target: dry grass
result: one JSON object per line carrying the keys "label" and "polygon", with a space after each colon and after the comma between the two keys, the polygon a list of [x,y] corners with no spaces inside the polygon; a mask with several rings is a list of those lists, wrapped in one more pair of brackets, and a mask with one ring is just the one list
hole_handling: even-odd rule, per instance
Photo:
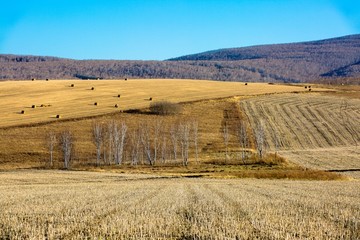
{"label": "dry grass", "polygon": [[[183,102],[207,99],[221,98],[238,95],[242,95],[246,96],[250,95],[272,93],[300,91],[306,91],[301,87],[296,86],[274,85],[270,85],[262,83],[251,83],[246,86],[242,83],[236,82],[227,82],[188,80],[164,80],[155,79],[151,80],[131,80],[127,81],[117,80],[103,80],[99,81],[93,80],[80,80],[76,81],[72,80],[44,81],[17,81],[1,82],[0,87],[0,110],[2,114],[1,118],[0,127],[4,127],[43,122],[56,121],[56,115],[60,114],[63,119],[68,119],[99,115],[121,110],[144,108],[149,106],[149,99],[150,95],[156,101],[164,100],[174,102]],[[50,107],[37,107],[35,110],[30,107],[35,104],[37,106],[45,105]],[[99,106],[95,107],[93,102],[99,102]],[[96,91],[90,91],[91,87],[95,87]],[[22,110],[26,110],[26,114],[20,114]],[[118,104],[119,108],[115,110],[114,105]],[[121,99],[117,98],[118,94],[121,94]],[[70,86],[74,83],[74,87]],[[322,91],[326,90],[318,88]]]}
{"label": "dry grass", "polygon": [[177,239],[356,239],[360,238],[360,206],[359,181],[343,182],[292,181],[278,180],[253,180],[249,179],[235,180],[193,179],[157,179],[150,176],[146,178],[110,173],[47,171],[20,171],[0,173],[0,239]]}
{"label": "dry grass", "polygon": [[[338,121],[346,121],[339,118],[338,112],[341,105],[333,96],[324,96],[317,93],[295,94],[287,93],[255,97],[247,96],[213,100],[206,100],[183,104],[183,112],[176,116],[165,116],[159,117],[146,114],[136,114],[120,113],[94,118],[100,122],[106,122],[112,119],[126,122],[130,129],[134,129],[141,122],[150,122],[160,117],[166,126],[179,119],[196,119],[199,123],[199,136],[200,162],[195,164],[194,151],[190,152],[190,166],[186,168],[177,167],[181,162],[174,163],[167,161],[171,167],[159,166],[155,169],[145,167],[135,168],[127,168],[123,166],[115,171],[138,172],[155,172],[163,174],[178,175],[191,174],[225,178],[234,177],[314,179],[340,179],[339,175],[328,173],[306,170],[287,164],[274,164],[270,165],[252,164],[245,166],[240,166],[241,161],[236,134],[236,125],[240,118],[249,115],[251,123],[258,116],[265,118],[267,126],[268,151],[274,151],[274,145],[271,132],[274,128],[281,133],[281,154],[296,163],[308,168],[323,170],[357,169],[359,161],[358,154],[349,155],[354,140],[342,125],[337,125]],[[45,147],[45,135],[50,129],[59,132],[66,129],[73,131],[76,140],[75,149],[75,158],[72,164],[72,168],[91,169],[95,161],[95,147],[92,142],[91,128],[94,119],[83,119],[75,121],[58,121],[49,124],[18,128],[0,129],[0,157],[1,169],[7,169],[37,167],[44,167],[48,157],[48,153]],[[229,161],[237,164],[228,167],[221,164],[225,160],[224,145],[221,133],[221,126],[225,120],[230,125]],[[345,112],[351,121],[356,121],[357,108],[358,100],[350,99]],[[320,116],[322,121],[310,119],[310,112],[315,112],[314,116]],[[333,129],[338,128],[337,132],[326,131],[323,126],[329,126]],[[61,168],[62,164],[58,154],[54,156],[58,161],[56,166]],[[334,134],[338,134],[347,147],[339,145],[338,137]],[[244,112],[239,112],[239,102],[241,102]],[[322,137],[324,133],[333,134],[331,137]],[[333,151],[326,152],[330,144]],[[351,175],[356,177],[356,172],[352,170]],[[334,151],[338,151],[336,155],[331,155]],[[329,142],[325,139],[334,139]],[[111,168],[105,167],[108,172]],[[334,167],[336,161],[338,166]],[[309,150],[309,154],[304,153]],[[318,167],[320,162],[322,167]]]}
{"label": "dry grass", "polygon": [[241,101],[241,107],[248,117],[253,127],[260,116],[266,122],[266,137],[269,151],[275,151],[275,133],[277,133],[280,144],[279,149],[281,154],[290,160],[305,167],[323,170],[352,170],[347,173],[356,177],[360,168],[360,156],[358,147],[360,143],[360,127],[359,123],[360,115],[360,100],[352,97],[352,93],[349,97],[342,97],[326,94],[286,94],[252,98]]}

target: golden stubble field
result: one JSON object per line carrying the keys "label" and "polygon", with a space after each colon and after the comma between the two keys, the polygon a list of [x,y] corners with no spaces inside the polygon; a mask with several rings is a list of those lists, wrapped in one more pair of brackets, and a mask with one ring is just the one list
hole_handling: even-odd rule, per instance
{"label": "golden stubble field", "polygon": [[48,170],[44,171],[26,170],[0,173],[0,239],[7,239],[360,239],[360,181],[305,181],[245,179],[217,180],[213,179],[162,178],[150,175],[129,175],[110,173],[76,172]]}
{"label": "golden stubble field", "polygon": [[[163,79],[141,80],[142,79],[130,80],[86,80],[14,81],[0,82],[0,127],[4,127],[38,123],[42,122],[57,121],[56,116],[60,115],[62,119],[69,119],[100,115],[123,110],[144,108],[149,106],[150,98],[154,101],[158,101],[163,100],[175,102],[185,102],[234,96],[245,96],[261,94],[301,91],[307,90],[299,86],[277,85],[270,85],[266,83],[249,83],[248,85],[238,82],[225,82],[198,80],[177,80]],[[326,91],[326,89],[319,88],[318,91]],[[118,108],[115,108],[115,104],[118,104]],[[34,104],[37,108],[31,108]],[[98,106],[93,105],[97,102]],[[25,113],[21,114],[22,109]]]}
{"label": "golden stubble field", "polygon": [[258,120],[262,119],[265,124],[267,145],[269,151],[277,151],[289,160],[305,167],[314,169],[338,171],[354,177],[360,177],[360,98],[351,98],[329,94],[313,93],[311,94],[286,94],[256,97],[243,100],[240,104],[242,109],[249,119],[252,125],[255,126]]}
{"label": "golden stubble field", "polygon": [[[358,179],[338,181],[314,181],[254,179],[228,179],[224,174],[221,179],[180,177],[195,175],[175,174],[179,169],[173,166],[160,175],[147,166],[131,167],[94,167],[95,148],[92,142],[92,125],[94,121],[106,123],[112,120],[126,123],[131,130],[138,125],[139,121],[148,122],[161,118],[165,125],[181,119],[197,119],[199,126],[199,160],[224,162],[224,143],[222,137],[222,127],[225,121],[232,127],[241,119],[249,121],[251,128],[255,128],[259,118],[265,122],[266,152],[276,152],[302,166],[327,170],[359,169],[358,135],[359,99],[350,97],[345,93],[323,93],[306,91],[303,87],[260,84],[225,83],[198,81],[129,80],[125,81],[67,81],[1,82],[0,87],[1,111],[0,154],[0,239],[360,239],[360,183]],[[48,156],[45,139],[46,133],[53,129],[58,133],[66,129],[71,130],[76,138],[73,170],[85,169],[84,165],[90,164],[92,171],[26,170],[11,170],[15,168],[41,168],[45,166]],[[170,100],[176,102],[190,102],[182,104],[183,110],[179,116],[155,116],[147,114],[120,113],[119,110],[148,107],[150,96],[155,100]],[[236,135],[231,127],[229,143],[229,160],[233,163],[239,161],[239,148]],[[276,171],[276,166],[264,167],[246,170],[246,172]],[[181,167],[181,171],[186,171],[196,166],[193,151],[190,151],[190,168]],[[57,168],[61,168],[61,156],[56,154]],[[237,171],[236,165],[229,165],[228,170]],[[31,108],[32,104],[52,106]],[[275,144],[274,133],[278,136],[280,144]],[[62,119],[54,119],[54,114],[62,114]],[[99,107],[92,106],[93,101],[99,101]],[[19,114],[18,109],[25,109],[25,115]],[[112,104],[120,104],[120,109],[114,109]],[[124,92],[119,92],[117,86],[121,86]],[[17,128],[16,125],[31,124]],[[69,118],[74,120],[62,121]]]}

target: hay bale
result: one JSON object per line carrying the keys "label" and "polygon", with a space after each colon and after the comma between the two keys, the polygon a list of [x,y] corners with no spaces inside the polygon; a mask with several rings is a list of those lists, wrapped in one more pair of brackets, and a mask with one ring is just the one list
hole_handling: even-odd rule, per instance
{"label": "hay bale", "polygon": [[25,114],[25,110],[23,110],[22,109],[21,114]]}
{"label": "hay bale", "polygon": [[125,81],[127,81],[127,78],[125,78]]}
{"label": "hay bale", "polygon": [[248,85],[248,83],[245,83],[245,85]]}
{"label": "hay bale", "polygon": [[35,109],[36,107],[36,105],[31,105],[33,106],[31,107]]}
{"label": "hay bale", "polygon": [[56,118],[59,119],[62,117],[60,115],[56,115]]}
{"label": "hay bale", "polygon": [[93,88],[92,86],[91,90],[95,90],[94,86]]}
{"label": "hay bale", "polygon": [[47,79],[46,77],[46,81],[49,81],[48,77]]}
{"label": "hay bale", "polygon": [[121,95],[119,93],[117,97],[120,98]]}
{"label": "hay bale", "polygon": [[311,87],[309,84],[308,88],[310,89]]}
{"label": "hay bale", "polygon": [[306,89],[307,89],[307,86],[303,87]]}
{"label": "hay bale", "polygon": [[72,87],[74,87],[74,84],[69,85]]}
{"label": "hay bale", "polygon": [[34,81],[37,79],[33,78],[30,80]]}
{"label": "hay bale", "polygon": [[119,107],[118,104],[114,104],[116,105],[113,107],[118,108]]}
{"label": "hay bale", "polygon": [[94,105],[97,106],[98,106],[98,102],[95,102]]}
{"label": "hay bale", "polygon": [[149,101],[152,101],[152,97],[151,98],[150,96]]}
{"label": "hay bale", "polygon": [[310,91],[313,89],[309,88],[309,92]]}

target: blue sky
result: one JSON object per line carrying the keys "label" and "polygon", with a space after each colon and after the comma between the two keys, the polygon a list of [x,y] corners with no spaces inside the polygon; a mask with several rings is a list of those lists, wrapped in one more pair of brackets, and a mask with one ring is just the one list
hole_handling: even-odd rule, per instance
{"label": "blue sky", "polygon": [[78,59],[158,60],[222,48],[239,47],[263,44],[296,42],[322,39],[360,33],[360,1],[337,0],[154,0],[18,0],[14,1],[2,1],[0,11],[0,54],[24,54],[54,56]]}

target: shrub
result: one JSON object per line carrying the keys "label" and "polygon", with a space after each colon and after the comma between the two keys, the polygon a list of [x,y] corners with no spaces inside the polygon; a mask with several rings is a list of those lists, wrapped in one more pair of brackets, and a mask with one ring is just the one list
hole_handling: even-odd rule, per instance
{"label": "shrub", "polygon": [[170,102],[168,101],[157,101],[159,102],[154,102],[150,104],[150,109],[151,113],[159,115],[173,115],[178,113],[181,111],[181,107],[179,104]]}

